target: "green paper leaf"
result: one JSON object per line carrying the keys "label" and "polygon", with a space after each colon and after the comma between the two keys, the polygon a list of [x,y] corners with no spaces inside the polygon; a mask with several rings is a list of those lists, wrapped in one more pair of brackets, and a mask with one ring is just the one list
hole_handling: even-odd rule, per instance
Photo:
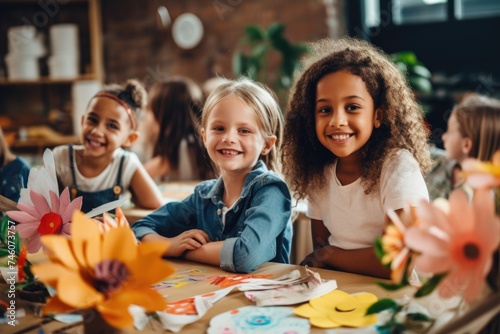
{"label": "green paper leaf", "polygon": [[9,255],[9,250],[5,248],[0,248],[0,258],[4,257]]}
{"label": "green paper leaf", "polygon": [[409,285],[405,282],[403,282],[399,284],[393,284],[381,282],[377,282],[376,284],[377,284],[386,290],[390,291],[394,291]]}
{"label": "green paper leaf", "polygon": [[7,234],[9,222],[9,219],[7,215],[4,215],[0,223],[0,238],[1,242],[5,245],[7,245]]}
{"label": "green paper leaf", "polygon": [[445,273],[441,274],[437,274],[432,277],[422,285],[422,287],[418,290],[416,292],[414,296],[417,298],[429,295],[437,286],[440,282],[446,275],[448,273]]}
{"label": "green paper leaf", "polygon": [[413,321],[430,321],[433,319],[431,318],[425,314],[421,313],[408,313],[407,316],[407,318]]}
{"label": "green paper leaf", "polygon": [[[375,252],[378,259],[381,260],[385,254],[382,244],[382,239],[381,237],[377,237],[375,240],[374,247]],[[390,263],[385,265],[386,267],[390,267]]]}
{"label": "green paper leaf", "polygon": [[378,301],[373,304],[367,309],[366,314],[367,315],[378,313],[387,309],[392,309],[398,306],[399,306],[394,300],[385,298],[387,299],[382,299]]}
{"label": "green paper leaf", "polygon": [[18,233],[16,230],[14,238],[15,240],[15,254],[18,255],[20,254],[21,248],[21,239]]}

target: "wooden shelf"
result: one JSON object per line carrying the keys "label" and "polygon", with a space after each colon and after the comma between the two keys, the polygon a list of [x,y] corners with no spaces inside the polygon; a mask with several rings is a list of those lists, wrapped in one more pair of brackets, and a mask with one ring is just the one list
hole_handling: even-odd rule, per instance
{"label": "wooden shelf", "polygon": [[82,75],[75,78],[61,78],[41,77],[37,79],[26,80],[16,79],[0,78],[0,85],[33,85],[48,84],[46,85],[55,84],[67,84],[79,81],[88,80],[98,80],[97,75],[89,74],[85,74],[87,75]]}

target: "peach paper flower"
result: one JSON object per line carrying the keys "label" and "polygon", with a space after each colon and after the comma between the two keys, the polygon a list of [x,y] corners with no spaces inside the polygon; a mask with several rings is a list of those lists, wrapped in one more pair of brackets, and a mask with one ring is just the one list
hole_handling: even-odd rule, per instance
{"label": "peach paper flower", "polygon": [[407,227],[413,223],[413,219],[415,208],[410,206],[410,209],[403,212],[401,219],[394,210],[388,210],[387,214],[391,222],[387,226],[381,239],[382,250],[385,252],[380,262],[384,265],[390,264],[391,274],[391,279],[394,283],[399,284],[401,283],[405,274],[407,274],[405,270],[411,257],[411,253],[404,243],[404,235]]}
{"label": "peach paper flower", "polygon": [[56,290],[56,295],[49,300],[43,310],[45,314],[77,310],[96,309],[108,324],[117,328],[133,328],[133,318],[128,311],[130,305],[142,306],[148,312],[164,310],[167,304],[163,296],[150,286],[169,276],[175,270],[162,257],[169,244],[165,242],[145,242],[137,245],[129,225],[114,227],[103,233],[99,230],[99,226],[95,220],[86,217],[78,211],[73,214],[71,229],[71,239],[56,235],[43,236],[42,241],[48,250],[48,255],[51,262],[39,264],[32,267],[32,271],[43,282]]}
{"label": "peach paper flower", "polygon": [[429,202],[421,201],[417,209],[418,224],[408,228],[405,234],[405,243],[411,250],[420,253],[415,259],[415,267],[423,273],[438,274],[447,274],[438,286],[440,296],[447,298],[462,292],[466,301],[472,301],[477,297],[492,263],[492,255],[500,241],[500,223],[495,213],[493,193],[485,189],[479,189],[475,191],[471,204],[464,190],[456,190],[451,193],[449,201],[449,213],[445,212]]}

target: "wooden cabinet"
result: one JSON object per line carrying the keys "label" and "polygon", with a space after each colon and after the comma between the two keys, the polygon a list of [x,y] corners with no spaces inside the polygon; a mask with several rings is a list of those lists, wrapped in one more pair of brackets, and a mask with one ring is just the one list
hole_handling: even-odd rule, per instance
{"label": "wooden cabinet", "polygon": [[[45,147],[49,147],[62,143],[75,141],[71,128],[72,106],[71,93],[73,84],[78,81],[93,80],[102,83],[104,79],[102,47],[101,8],[100,0],[50,0],[46,1],[30,0],[0,0],[0,125],[4,128],[4,132],[18,132],[20,128],[25,129],[35,128],[39,130],[45,127],[58,133],[58,140],[54,141],[54,135],[49,138],[40,137],[32,138],[20,138],[17,134],[12,144],[13,150],[19,149],[25,151],[34,146],[33,153],[38,153]],[[39,59],[40,76],[36,79],[26,80],[8,78],[5,57],[9,50],[7,31],[11,27],[25,24],[34,25],[44,38],[44,44],[47,50],[47,54]],[[48,59],[51,53],[50,46],[49,33],[51,25],[70,23],[78,25],[79,55],[79,75],[71,79],[53,78],[49,75]],[[27,134],[36,133],[40,135],[54,133],[49,131],[28,131]]]}

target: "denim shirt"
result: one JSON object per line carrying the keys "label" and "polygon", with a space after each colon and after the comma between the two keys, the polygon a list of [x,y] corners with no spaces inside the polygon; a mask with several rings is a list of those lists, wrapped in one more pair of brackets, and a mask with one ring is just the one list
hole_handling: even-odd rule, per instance
{"label": "denim shirt", "polygon": [[180,202],[170,202],[132,225],[132,229],[139,240],[147,234],[154,233],[167,237],[174,237],[187,230],[198,229],[205,231],[208,235],[211,241],[224,241],[221,251],[220,266],[223,270],[235,272],[248,273],[256,269],[262,264],[269,261],[284,263],[289,263],[289,256],[292,236],[291,213],[291,195],[285,182],[277,174],[268,170],[264,162],[260,161],[246,177],[240,197],[227,212],[224,227],[222,221],[222,214],[224,205],[222,198],[224,187],[222,178],[202,182],[196,186],[193,194]]}

